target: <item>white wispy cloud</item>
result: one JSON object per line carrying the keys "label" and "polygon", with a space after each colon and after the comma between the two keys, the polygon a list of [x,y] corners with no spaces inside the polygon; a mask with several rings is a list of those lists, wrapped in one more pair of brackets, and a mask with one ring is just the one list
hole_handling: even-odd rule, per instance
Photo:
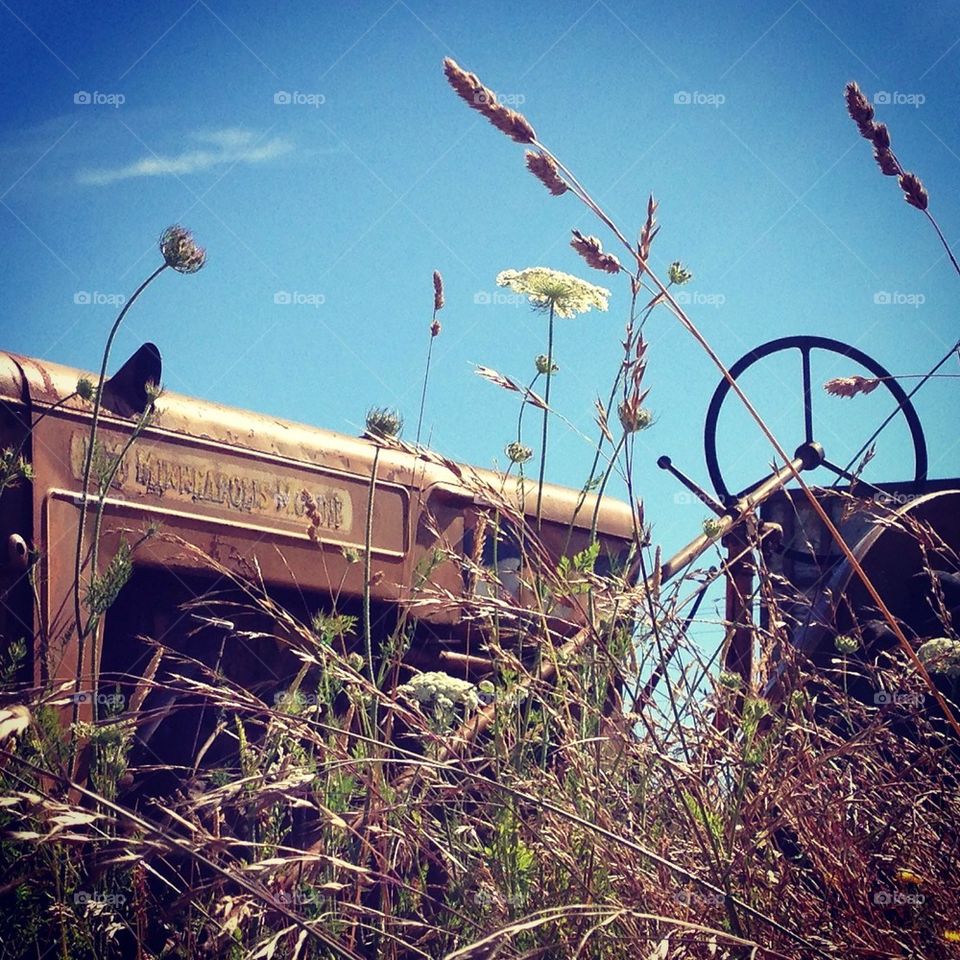
{"label": "white wispy cloud", "polygon": [[293,143],[283,138],[274,138],[260,143],[255,132],[238,128],[226,128],[191,135],[193,139],[207,146],[189,150],[171,156],[149,155],[121,167],[86,169],[77,173],[77,181],[82,184],[102,186],[137,177],[183,176],[234,163],[253,164],[260,163],[291,153],[294,148]]}

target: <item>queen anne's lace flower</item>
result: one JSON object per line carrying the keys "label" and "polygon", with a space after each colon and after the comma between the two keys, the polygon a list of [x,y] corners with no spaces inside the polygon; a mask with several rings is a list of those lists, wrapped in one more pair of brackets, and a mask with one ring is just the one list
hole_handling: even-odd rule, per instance
{"label": "queen anne's lace flower", "polygon": [[916,651],[917,656],[929,672],[942,673],[950,677],[960,677],[960,642],[944,637],[940,637],[927,640]]}
{"label": "queen anne's lace flower", "polygon": [[432,671],[419,674],[397,688],[398,693],[415,700],[424,706],[432,706],[443,712],[451,711],[456,704],[463,704],[468,712],[477,709],[479,705],[479,699],[475,685],[468,681],[457,678],[440,671]]}
{"label": "queen anne's lace flower", "polygon": [[520,271],[506,270],[499,274],[496,281],[499,286],[508,287],[518,293],[527,295],[531,303],[546,308],[553,307],[555,314],[561,317],[571,318],[595,307],[603,311],[607,310],[610,291],[569,274],[543,267],[531,267]]}

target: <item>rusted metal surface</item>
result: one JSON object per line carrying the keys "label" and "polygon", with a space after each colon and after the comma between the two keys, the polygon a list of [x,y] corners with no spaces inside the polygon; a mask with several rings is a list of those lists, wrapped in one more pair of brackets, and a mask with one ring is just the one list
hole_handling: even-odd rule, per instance
{"label": "rusted metal surface", "polygon": [[[150,525],[159,524],[164,535],[150,538],[136,551],[134,566],[186,576],[201,568],[196,555],[175,541],[183,540],[241,576],[257,571],[266,586],[291,586],[319,597],[359,597],[364,589],[364,564],[351,561],[350,553],[364,549],[371,480],[376,461],[371,548],[371,595],[376,603],[398,604],[417,598],[418,571],[429,565],[431,585],[451,597],[450,602],[417,603],[418,619],[456,631],[459,614],[457,600],[468,588],[458,561],[485,505],[473,491],[485,484],[500,490],[504,480],[490,471],[468,469],[472,482],[466,483],[440,462],[357,438],[166,392],[157,400],[155,416],[124,456],[105,501],[100,569],[124,538],[132,541]],[[74,622],[74,575],[84,459],[89,441],[92,407],[72,394],[83,371],[0,352],[0,400],[8,444],[24,441],[35,479],[3,498],[2,536],[18,535],[40,553],[36,574],[39,604],[33,611],[34,683],[75,677],[77,656]],[[551,551],[562,552],[580,492],[547,485],[542,498],[543,538]],[[602,544],[613,553],[624,552],[633,539],[633,519],[628,505],[604,497],[597,530]],[[107,454],[118,455],[130,438],[135,420],[128,405],[117,402],[102,412],[97,440]],[[586,547],[596,499],[588,495],[574,523],[569,551]],[[313,540],[301,492],[308,492],[316,504]],[[86,677],[94,676],[99,666],[90,661],[82,669]],[[505,495],[516,497],[516,482],[507,481]],[[527,497],[529,514],[535,498]]]}

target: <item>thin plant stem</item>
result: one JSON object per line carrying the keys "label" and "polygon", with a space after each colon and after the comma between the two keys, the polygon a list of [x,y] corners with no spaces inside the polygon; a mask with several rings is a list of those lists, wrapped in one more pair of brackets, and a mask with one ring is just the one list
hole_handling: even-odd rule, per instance
{"label": "thin plant stem", "polygon": [[[375,685],[377,679],[374,665],[372,637],[371,602],[372,557],[373,513],[378,467],[381,448],[377,443],[374,453],[365,527],[364,552],[363,613],[364,621],[364,635],[366,663],[370,683]],[[370,719],[371,725],[370,737],[375,738],[376,733],[377,711],[376,697],[372,697]]]}
{"label": "thin plant stem", "polygon": [[[89,485],[101,407],[103,388],[113,342],[122,322],[130,308],[150,283],[170,265],[164,261],[148,278],[144,280],[120,311],[109,333],[103,354],[100,372],[96,390],[90,432],[84,464],[81,492],[75,565],[74,600],[75,628],[77,632],[78,646],[76,677],[76,686],[79,691],[82,678],[85,649],[85,632],[82,615],[80,598],[86,516],[89,498]],[[73,706],[73,723],[79,719],[79,700]],[[91,576],[97,576],[94,568]]]}
{"label": "thin plant stem", "polygon": [[[424,414],[426,397],[431,363],[433,342],[436,338],[431,329],[422,388],[417,427],[416,438],[415,443],[419,444],[421,435],[422,423]],[[436,311],[434,311],[434,320],[436,316]]]}
{"label": "thin plant stem", "polygon": [[949,245],[938,223],[928,210],[924,210],[923,212],[934,228],[956,272],[960,275],[960,266]]}
{"label": "thin plant stem", "polygon": [[536,512],[536,521],[538,533],[541,528],[542,496],[545,476],[547,453],[550,397],[552,377],[554,329],[554,305],[551,301],[549,309],[547,360],[543,418]]}

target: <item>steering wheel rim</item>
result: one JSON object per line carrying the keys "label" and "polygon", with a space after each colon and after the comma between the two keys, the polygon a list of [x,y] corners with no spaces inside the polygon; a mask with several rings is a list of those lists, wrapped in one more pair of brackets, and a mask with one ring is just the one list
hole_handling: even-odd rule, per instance
{"label": "steering wheel rim", "polygon": [[[810,367],[810,351],[815,350],[837,353],[865,368],[891,393],[907,423],[914,449],[915,471],[911,492],[919,492],[927,476],[928,460],[925,438],[920,420],[912,403],[903,388],[879,362],[851,345],[826,337],[807,335],[798,335],[771,340],[757,347],[741,357],[728,369],[734,381],[755,363],[773,354],[789,350],[797,350],[801,353],[802,365],[804,412],[804,439],[806,443],[813,443],[812,390]],[[709,476],[720,502],[726,507],[737,498],[730,492],[723,477],[717,453],[717,424],[722,405],[731,388],[728,379],[722,378],[716,389],[707,410],[704,429],[704,452]],[[835,467],[827,463],[828,468],[841,475]]]}

